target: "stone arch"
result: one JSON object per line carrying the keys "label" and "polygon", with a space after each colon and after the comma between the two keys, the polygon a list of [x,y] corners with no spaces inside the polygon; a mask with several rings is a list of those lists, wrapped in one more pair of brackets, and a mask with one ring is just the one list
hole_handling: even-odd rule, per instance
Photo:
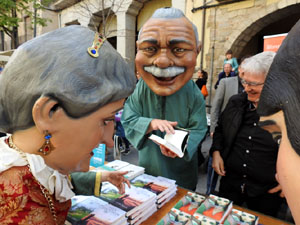
{"label": "stone arch", "polygon": [[[247,54],[251,55],[256,53],[262,51],[263,37],[265,35],[269,35],[281,33],[287,33],[292,27],[300,18],[300,4],[295,4],[283,7],[283,3],[287,4],[286,1],[282,1],[276,4],[282,8],[276,9],[269,13],[270,14],[262,15],[255,21],[249,21],[249,24],[244,29],[234,40],[230,48],[234,51],[237,58],[240,58]],[[257,46],[257,48],[247,49],[247,47],[251,46],[250,42],[255,42],[256,44],[262,46]]]}
{"label": "stone arch", "polygon": [[263,51],[263,36],[283,33],[287,33],[300,18],[300,0],[280,0],[280,1],[267,4],[267,1],[260,1],[255,5],[250,6],[247,8],[241,8],[233,10],[229,7],[223,7],[212,9],[209,17],[208,18],[207,26],[210,30],[210,46],[205,58],[206,62],[206,69],[209,73],[209,88],[212,89],[212,93],[209,97],[209,104],[210,104],[215,92],[213,88],[211,88],[216,81],[216,78],[219,72],[223,71],[223,62],[226,50],[232,49],[235,57],[239,60],[246,55],[252,55],[257,53]]}

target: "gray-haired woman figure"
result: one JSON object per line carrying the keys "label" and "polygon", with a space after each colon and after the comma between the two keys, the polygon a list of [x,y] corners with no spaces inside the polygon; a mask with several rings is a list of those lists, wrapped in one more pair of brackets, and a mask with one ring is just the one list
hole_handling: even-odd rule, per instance
{"label": "gray-haired woman figure", "polygon": [[[124,183],[130,183],[123,177],[124,173],[74,173],[72,172],[88,171],[92,150],[101,142],[113,147],[112,135],[114,127],[113,122],[115,112],[123,107],[124,98],[131,94],[135,86],[135,76],[126,63],[122,58],[105,39],[86,28],[79,26],[68,26],[43,35],[25,43],[17,49],[6,66],[0,78],[0,131],[11,134],[0,139],[0,218],[1,224],[12,223],[35,224],[63,224],[70,206],[70,199],[74,193],[99,195],[100,181],[109,181],[116,185],[123,193]],[[67,178],[70,173],[72,178]]]}

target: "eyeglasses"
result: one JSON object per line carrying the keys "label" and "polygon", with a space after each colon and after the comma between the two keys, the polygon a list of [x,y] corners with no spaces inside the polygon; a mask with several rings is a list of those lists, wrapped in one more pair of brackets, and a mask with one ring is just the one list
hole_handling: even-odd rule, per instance
{"label": "eyeglasses", "polygon": [[250,86],[254,86],[255,87],[261,85],[265,84],[263,83],[265,82],[261,83],[253,82],[248,82],[243,79],[241,79],[241,81],[242,85],[246,86],[246,85]]}

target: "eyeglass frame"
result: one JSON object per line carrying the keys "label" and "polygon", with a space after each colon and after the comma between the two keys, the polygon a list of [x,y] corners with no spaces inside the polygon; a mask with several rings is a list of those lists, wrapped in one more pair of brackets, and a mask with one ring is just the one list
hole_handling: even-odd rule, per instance
{"label": "eyeglass frame", "polygon": [[242,78],[243,79],[240,79],[242,85],[244,86],[248,85],[249,86],[256,87],[264,84],[264,82],[262,83],[252,82],[248,82]]}

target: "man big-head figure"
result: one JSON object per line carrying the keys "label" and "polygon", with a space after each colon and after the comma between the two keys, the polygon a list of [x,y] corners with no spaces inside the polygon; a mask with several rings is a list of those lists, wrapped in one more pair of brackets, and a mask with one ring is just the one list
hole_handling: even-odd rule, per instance
{"label": "man big-head figure", "polygon": [[[181,11],[175,8],[163,8],[157,10],[149,20],[143,26],[139,34],[137,45],[136,66],[139,73],[151,90],[158,95],[163,96],[171,95],[184,86],[192,77],[196,63],[196,59],[201,47],[198,41],[198,34],[197,30],[194,26],[184,15]],[[165,11],[171,12],[166,15]]]}

